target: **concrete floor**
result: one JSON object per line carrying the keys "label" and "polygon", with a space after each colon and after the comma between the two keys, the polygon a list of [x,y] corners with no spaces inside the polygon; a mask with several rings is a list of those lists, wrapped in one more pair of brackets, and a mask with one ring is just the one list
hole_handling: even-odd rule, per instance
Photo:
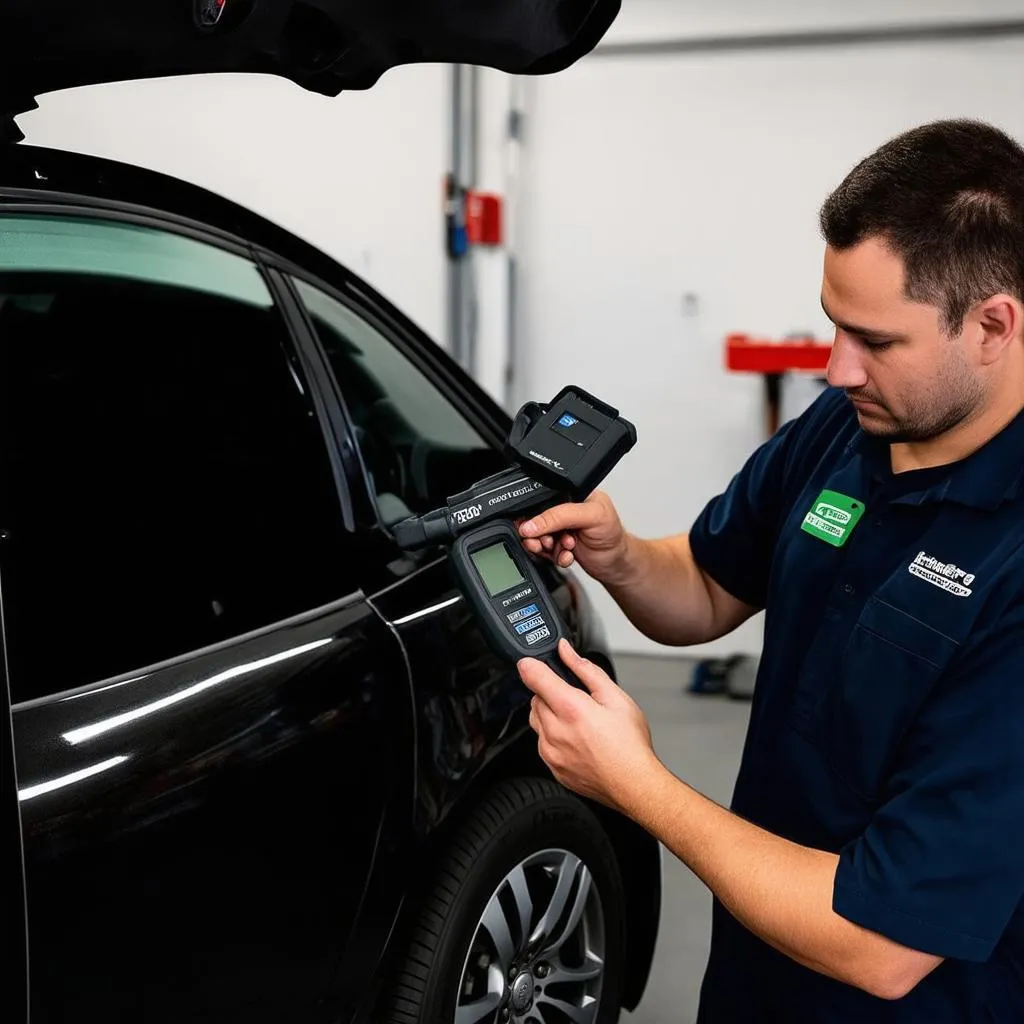
{"label": "concrete floor", "polygon": [[[731,796],[748,719],[749,703],[715,695],[696,696],[685,692],[693,662],[680,658],[619,656],[615,659],[622,685],[642,708],[650,720],[656,751],[671,770],[704,795],[727,806]],[[708,953],[711,901],[708,889],[673,856],[665,850],[661,926],[654,964],[644,1000],[633,1013],[621,1015],[622,1024],[691,1024],[695,1021],[700,986]]]}

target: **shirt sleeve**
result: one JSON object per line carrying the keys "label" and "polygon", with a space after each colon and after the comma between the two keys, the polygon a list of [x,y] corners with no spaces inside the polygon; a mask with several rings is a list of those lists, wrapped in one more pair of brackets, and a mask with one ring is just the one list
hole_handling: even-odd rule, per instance
{"label": "shirt sleeve", "polygon": [[845,918],[912,948],[938,956],[981,962],[988,959],[1024,896],[1024,596],[1022,592],[997,625],[978,637],[946,679],[942,680],[908,733],[881,805],[865,833],[842,849],[834,884],[833,909]]}
{"label": "shirt sleeve", "polygon": [[784,423],[772,437],[757,448],[731,480],[724,492],[712,498],[697,517],[689,533],[690,546],[695,560],[702,570],[733,596],[757,608],[763,608],[767,602],[768,585],[778,534],[784,511],[787,480],[793,478],[795,459],[814,454],[814,440],[823,422],[833,420],[841,408],[832,390],[828,390],[797,417]]}

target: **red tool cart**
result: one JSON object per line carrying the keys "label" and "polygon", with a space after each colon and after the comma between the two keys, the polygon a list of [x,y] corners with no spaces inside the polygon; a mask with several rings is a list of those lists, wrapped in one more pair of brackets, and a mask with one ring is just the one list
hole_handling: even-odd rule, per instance
{"label": "red tool cart", "polygon": [[767,437],[773,435],[779,426],[782,375],[791,372],[811,373],[820,377],[824,376],[831,350],[831,342],[824,342],[809,336],[794,336],[781,340],[761,339],[738,333],[729,335],[725,340],[725,361],[728,372],[759,372],[765,380]]}

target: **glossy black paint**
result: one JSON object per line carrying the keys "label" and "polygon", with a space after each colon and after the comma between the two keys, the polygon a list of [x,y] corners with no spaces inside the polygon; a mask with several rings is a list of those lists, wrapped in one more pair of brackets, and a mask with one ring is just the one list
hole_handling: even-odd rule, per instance
{"label": "glossy black paint", "polygon": [[[24,817],[34,1021],[134,1019],[368,1021],[423,864],[486,781],[519,772],[544,773],[527,720],[529,695],[512,670],[489,653],[437,551],[405,556],[371,515],[372,505],[346,433],[342,389],[326,378],[294,299],[273,272],[269,275],[314,389],[327,442],[340,448],[358,547],[358,590],[334,605],[168,663],[13,709],[14,734]],[[249,212],[172,179],[89,158],[23,148],[15,161],[0,161],[0,208],[76,203],[193,231],[243,253],[247,246],[264,264],[321,281],[391,325],[407,351],[498,451],[508,428],[508,416],[391,305],[324,255]],[[658,845],[629,822],[601,811],[616,848],[629,894],[630,963],[626,1007],[635,1007],[646,981],[661,904]],[[580,650],[612,668],[598,621],[575,580],[545,566],[552,590]],[[68,783],[45,792],[35,788],[63,779]]]}
{"label": "glossy black paint", "polygon": [[[429,835],[452,811],[481,770],[524,738],[533,745],[533,735],[528,726],[530,692],[523,686],[513,665],[498,660],[487,646],[465,600],[457,589],[445,559],[428,561],[401,582],[374,595],[371,600],[383,616],[393,623],[414,667],[418,746],[415,829],[419,836]],[[545,573],[556,605],[570,626],[574,642],[604,653],[595,633],[589,606],[581,606],[579,596],[552,570]]]}
{"label": "glossy black paint", "polygon": [[514,74],[542,74],[564,69],[595,46],[617,15],[621,0],[497,0],[471,5],[444,0],[320,0],[314,3],[303,0],[154,0],[133,6],[103,0],[54,0],[43,5],[32,0],[7,0],[0,10],[0,114],[28,109],[40,93],[94,83],[173,75],[252,72],[282,76],[313,92],[333,96],[344,90],[369,89],[385,71],[400,65],[427,62],[489,66]]}
{"label": "glossy black paint", "polygon": [[14,722],[26,850],[34,1022],[78,1019],[311,1019],[319,998],[342,960],[386,819],[407,817],[411,799],[410,683],[406,663],[395,637],[358,594],[300,621],[144,673],[15,709]]}

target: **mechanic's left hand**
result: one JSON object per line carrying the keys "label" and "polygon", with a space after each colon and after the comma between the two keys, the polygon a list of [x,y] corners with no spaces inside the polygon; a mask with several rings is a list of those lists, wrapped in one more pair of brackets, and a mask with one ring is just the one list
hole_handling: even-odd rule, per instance
{"label": "mechanic's left hand", "polygon": [[638,792],[653,772],[662,767],[653,749],[649,723],[639,707],[598,665],[581,658],[564,638],[559,645],[559,657],[589,690],[589,694],[564,682],[546,664],[528,657],[517,662],[522,682],[535,694],[531,702],[530,725],[539,736],[538,752],[559,782],[571,790],[627,814]]}

